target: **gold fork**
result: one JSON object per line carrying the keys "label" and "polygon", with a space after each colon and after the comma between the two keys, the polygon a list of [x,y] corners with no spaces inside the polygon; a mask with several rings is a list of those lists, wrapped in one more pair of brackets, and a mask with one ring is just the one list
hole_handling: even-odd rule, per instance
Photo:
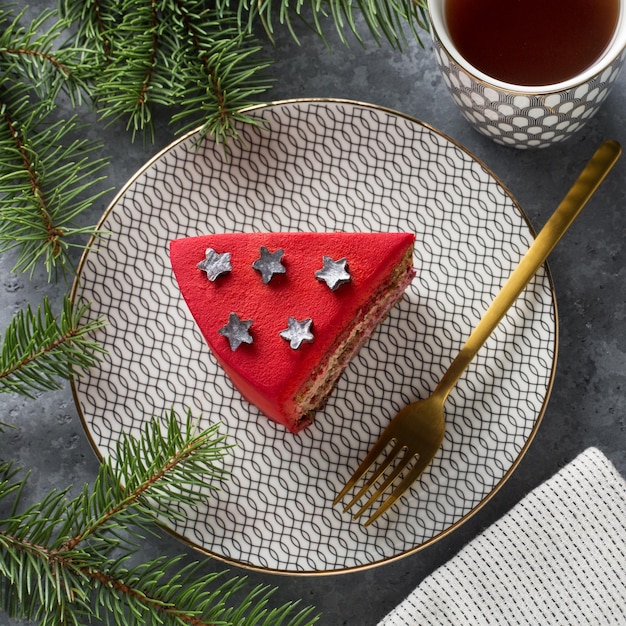
{"label": "gold fork", "polygon": [[524,256],[469,337],[432,394],[428,398],[411,403],[400,411],[389,424],[379,439],[334,501],[335,506],[367,474],[381,454],[389,449],[377,467],[344,508],[345,513],[382,478],[382,482],[354,515],[354,519],[358,518],[388,490],[407,467],[409,468],[379,507],[365,523],[366,527],[390,508],[420,476],[436,454],[443,440],[445,429],[444,404],[449,393],[473,358],[540,267],[620,156],[622,147],[615,141],[606,141],[599,147]]}

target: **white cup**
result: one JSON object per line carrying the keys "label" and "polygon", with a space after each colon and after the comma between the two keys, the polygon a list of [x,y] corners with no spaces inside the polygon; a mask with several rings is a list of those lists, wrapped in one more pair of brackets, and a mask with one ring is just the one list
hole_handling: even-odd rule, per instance
{"label": "white cup", "polygon": [[626,54],[626,0],[620,0],[618,22],[612,39],[600,58],[577,76],[562,82],[540,86],[526,86],[507,83],[489,76],[473,66],[460,55],[451,38],[445,20],[445,0],[427,0],[431,31],[437,61],[448,89],[466,119],[481,133],[501,144],[518,148],[542,148],[567,139],[584,125],[595,113],[606,98],[622,67]]}

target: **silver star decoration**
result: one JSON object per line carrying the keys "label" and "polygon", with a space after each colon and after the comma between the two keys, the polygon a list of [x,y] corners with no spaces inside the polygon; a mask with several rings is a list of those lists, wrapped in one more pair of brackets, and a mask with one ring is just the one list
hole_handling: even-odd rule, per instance
{"label": "silver star decoration", "polygon": [[329,288],[334,292],[340,286],[351,282],[351,276],[347,269],[347,261],[346,257],[334,262],[329,256],[323,256],[323,268],[315,272],[315,276],[318,280],[326,282]]}
{"label": "silver star decoration", "polygon": [[232,268],[230,261],[231,257],[231,253],[226,253],[220,254],[211,248],[207,248],[205,252],[205,259],[196,266],[201,270],[206,272],[208,279],[212,282],[216,280],[222,274],[230,272]]}
{"label": "silver star decoration", "polygon": [[312,319],[308,318],[302,321],[299,321],[292,317],[288,317],[288,328],[280,332],[280,336],[289,341],[292,349],[298,349],[303,342],[309,343],[313,341],[314,337],[310,330]]}
{"label": "silver star decoration", "polygon": [[249,332],[249,329],[252,324],[252,320],[241,320],[236,313],[230,313],[228,322],[225,326],[218,330],[219,334],[228,338],[232,352],[235,351],[242,343],[251,344],[253,339]]}
{"label": "silver star decoration", "polygon": [[272,253],[271,254],[266,246],[260,246],[260,258],[255,261],[252,266],[253,268],[261,273],[263,283],[266,284],[270,282],[274,274],[283,274],[287,271],[283,264],[282,266],[281,260],[284,253],[284,249],[279,249]]}

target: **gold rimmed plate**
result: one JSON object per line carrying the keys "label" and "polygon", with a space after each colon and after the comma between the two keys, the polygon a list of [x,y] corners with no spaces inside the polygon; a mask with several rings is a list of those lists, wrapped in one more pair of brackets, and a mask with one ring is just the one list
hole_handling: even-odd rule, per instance
{"label": "gold rimmed plate", "polygon": [[[238,127],[239,136],[225,147],[191,132],[160,153],[130,179],[103,215],[99,228],[107,234],[84,252],[74,290],[74,300],[91,302],[89,315],[109,321],[97,337],[108,351],[102,363],[72,382],[78,411],[97,454],[109,455],[122,433],[139,433],[144,422],[173,408],[183,417],[189,408],[203,426],[219,421],[233,448],[225,463],[230,476],[202,506],[187,508],[184,522],[169,525],[172,532],[201,551],[237,565],[269,571],[310,574],[350,571],[383,563],[420,549],[457,527],[491,497],[518,464],[535,433],[546,406],[554,375],[557,334],[556,307],[550,276],[543,267],[475,359],[447,401],[447,431],[441,451],[408,496],[367,530],[331,503],[386,424],[402,406],[430,392],[533,239],[533,232],[523,212],[501,182],[481,163],[457,143],[415,119],[381,107],[350,101],[313,99],[278,102],[248,110],[260,123]],[[181,297],[167,257],[170,239],[215,232],[332,231],[410,231],[416,235],[415,264],[418,274],[402,300],[349,365],[328,402],[309,428],[295,436],[269,421],[240,397],[211,355]]]}

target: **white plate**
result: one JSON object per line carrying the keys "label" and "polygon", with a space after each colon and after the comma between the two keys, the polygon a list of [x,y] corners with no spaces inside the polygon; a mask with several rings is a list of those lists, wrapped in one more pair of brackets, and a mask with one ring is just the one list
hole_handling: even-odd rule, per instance
{"label": "white plate", "polygon": [[[91,302],[90,316],[106,316],[109,325],[98,336],[108,351],[103,363],[73,383],[77,406],[92,443],[100,456],[112,452],[121,432],[139,433],[144,421],[173,407],[183,417],[189,407],[207,425],[219,419],[235,447],[225,463],[232,475],[202,507],[188,509],[185,523],[170,527],[174,534],[204,552],[241,566],[291,573],[336,572],[371,566],[417,550],[455,528],[492,495],[517,465],[535,432],[546,405],[554,374],[557,331],[552,284],[543,267],[448,397],[446,438],[438,455],[412,491],[384,517],[366,530],[331,502],[391,417],[404,405],[431,391],[533,238],[527,219],[502,184],[467,151],[430,127],[395,112],[367,104],[333,100],[281,101],[249,112],[262,123],[239,127],[240,140],[225,147],[192,134],[172,144],[135,174],[104,214],[99,227],[110,234],[85,251],[74,297]],[[295,436],[270,422],[235,391],[214,360],[180,296],[167,256],[170,239],[218,231],[412,231],[417,237],[415,257],[417,276],[403,299],[351,363],[326,406],[308,429]]]}

